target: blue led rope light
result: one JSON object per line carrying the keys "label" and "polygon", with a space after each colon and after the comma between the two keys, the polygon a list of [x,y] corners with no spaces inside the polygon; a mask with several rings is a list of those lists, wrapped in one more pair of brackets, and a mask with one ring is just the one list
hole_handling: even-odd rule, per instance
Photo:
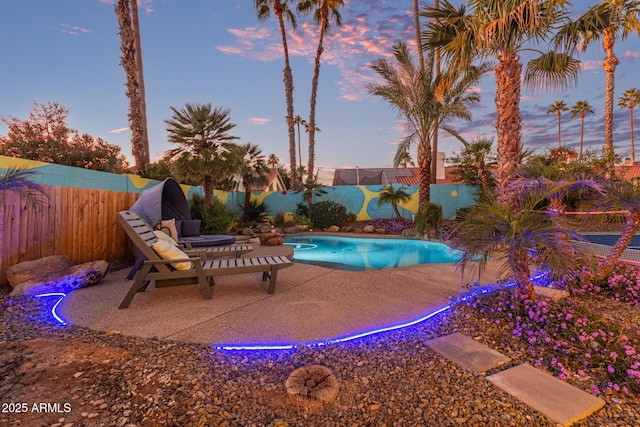
{"label": "blue led rope light", "polygon": [[[315,341],[292,344],[270,345],[212,345],[213,349],[228,351],[249,351],[272,350],[289,350],[301,347],[320,347],[328,345],[346,342],[365,337],[409,327],[425,321],[452,308],[456,304],[468,300],[471,294],[460,297],[456,303],[446,305],[427,314],[419,318],[404,323],[376,329],[342,337],[330,339],[322,341]],[[68,294],[60,292],[35,295],[36,298],[52,297],[56,296],[59,298],[55,303],[51,309],[51,314],[60,324],[65,326],[70,325],[56,312],[57,308]],[[479,293],[486,294],[497,289],[515,286],[515,282],[510,282],[501,286],[492,285],[484,287],[478,290]],[[532,281],[537,281],[544,277],[546,273],[541,273],[531,278]]]}

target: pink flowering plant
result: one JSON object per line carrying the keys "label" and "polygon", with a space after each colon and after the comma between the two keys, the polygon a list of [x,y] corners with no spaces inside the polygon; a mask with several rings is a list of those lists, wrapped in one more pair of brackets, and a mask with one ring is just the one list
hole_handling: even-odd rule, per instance
{"label": "pink flowering plant", "polygon": [[[580,383],[596,394],[607,391],[631,392],[640,393],[640,326],[624,313],[638,312],[640,285],[640,269],[623,265],[617,267],[612,275],[601,284],[589,284],[577,289],[566,287],[567,283],[576,284],[576,277],[569,276],[552,281],[547,278],[542,279],[540,284],[547,285],[551,282],[557,287],[562,286],[570,290],[568,296],[556,300],[539,294],[535,301],[506,287],[489,294],[473,293],[465,299],[465,303],[479,312],[486,320],[510,330],[513,335],[526,342],[529,356],[534,365],[542,366],[561,379]],[[629,304],[629,310],[607,310],[618,303]]]}
{"label": "pink flowering plant", "polygon": [[415,228],[415,222],[409,219],[385,218],[377,218],[379,219],[374,219],[369,222],[369,225],[373,226],[376,229],[384,229],[388,233],[398,233],[405,229],[410,229]]}

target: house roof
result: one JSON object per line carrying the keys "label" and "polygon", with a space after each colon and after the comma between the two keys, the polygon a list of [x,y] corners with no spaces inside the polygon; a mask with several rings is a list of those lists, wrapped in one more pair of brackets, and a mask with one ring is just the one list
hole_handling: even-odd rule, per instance
{"label": "house roof", "polygon": [[620,176],[625,179],[640,178],[640,162],[629,162],[620,165],[616,167],[616,173]]}
{"label": "house roof", "polygon": [[263,185],[257,186],[252,186],[252,191],[263,191],[268,188],[271,183],[276,180],[279,180],[282,188],[286,188],[283,181],[281,176],[278,171],[279,170],[272,170],[269,174],[267,178],[267,183]]}
{"label": "house roof", "polygon": [[[397,183],[407,185],[419,184],[420,180],[419,175],[419,168],[415,167],[407,168],[368,168],[336,169],[334,175],[333,186],[344,185],[385,185],[391,183]],[[445,179],[437,179],[437,184],[454,184],[459,183],[452,177],[451,172],[456,167],[445,167]]]}

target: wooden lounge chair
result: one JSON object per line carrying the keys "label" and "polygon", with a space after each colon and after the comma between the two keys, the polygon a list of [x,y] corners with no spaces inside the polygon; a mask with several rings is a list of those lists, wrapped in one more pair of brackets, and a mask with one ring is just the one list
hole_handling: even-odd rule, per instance
{"label": "wooden lounge chair", "polygon": [[[124,308],[128,307],[137,292],[145,291],[150,281],[155,281],[157,287],[181,284],[196,284],[205,299],[211,299],[213,294],[214,276],[232,274],[240,274],[256,272],[263,272],[262,281],[269,280],[268,294],[274,294],[278,270],[293,265],[289,259],[283,256],[242,258],[207,259],[206,250],[195,250],[185,254],[189,258],[165,260],[153,249],[153,244],[158,240],[152,228],[136,213],[129,211],[122,211],[117,214],[118,221],[135,246],[145,257],[142,267],[136,274],[134,282],[119,307]],[[186,262],[193,264],[189,270],[176,270],[171,264]]]}

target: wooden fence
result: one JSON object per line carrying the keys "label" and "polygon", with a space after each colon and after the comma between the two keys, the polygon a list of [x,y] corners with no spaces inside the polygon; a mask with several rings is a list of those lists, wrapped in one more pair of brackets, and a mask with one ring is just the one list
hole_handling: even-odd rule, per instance
{"label": "wooden fence", "polygon": [[0,285],[6,285],[6,269],[16,263],[52,255],[66,255],[77,264],[97,260],[104,260],[111,262],[130,258],[133,254],[132,246],[116,219],[116,213],[129,208],[138,198],[140,194],[73,187],[43,186],[45,195],[42,205],[34,208],[29,202],[8,191],[0,191],[0,281]]}

